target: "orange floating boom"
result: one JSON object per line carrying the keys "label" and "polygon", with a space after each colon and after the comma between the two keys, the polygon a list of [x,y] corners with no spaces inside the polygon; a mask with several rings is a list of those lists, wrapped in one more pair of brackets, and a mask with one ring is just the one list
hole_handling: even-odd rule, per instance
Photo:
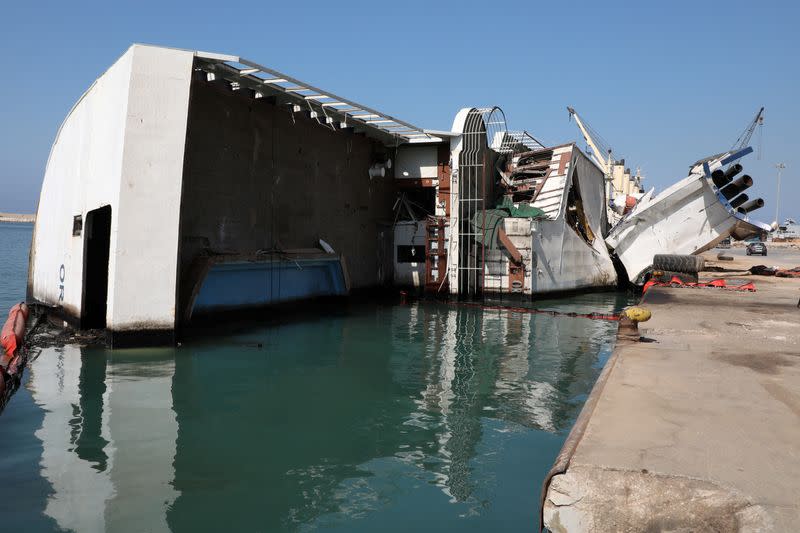
{"label": "orange floating boom", "polygon": [[7,356],[12,357],[17,351],[22,344],[25,332],[26,324],[29,314],[29,307],[24,303],[20,303],[13,306],[10,311],[7,319],[0,333],[0,342]]}

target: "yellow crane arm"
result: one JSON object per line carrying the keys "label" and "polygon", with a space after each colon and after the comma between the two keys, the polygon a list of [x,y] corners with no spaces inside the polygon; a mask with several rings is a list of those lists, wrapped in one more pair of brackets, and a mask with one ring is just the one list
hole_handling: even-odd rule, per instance
{"label": "yellow crane arm", "polygon": [[572,107],[567,107],[568,112],[573,116],[586,141],[593,153],[594,158],[606,175],[610,175],[610,170],[609,165],[608,154],[602,154],[596,143],[588,131],[580,117]]}

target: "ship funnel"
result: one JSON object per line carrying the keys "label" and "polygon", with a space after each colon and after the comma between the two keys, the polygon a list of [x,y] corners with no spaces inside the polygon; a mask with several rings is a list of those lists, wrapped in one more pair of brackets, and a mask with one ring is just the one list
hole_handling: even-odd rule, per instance
{"label": "ship funnel", "polygon": [[737,163],[733,165],[725,171],[725,177],[726,177],[728,181],[732,180],[734,176],[742,171],[743,169],[742,165]]}
{"label": "ship funnel", "polygon": [[748,213],[764,206],[765,203],[763,199],[759,198],[748,202],[742,205],[738,209],[739,212],[744,213]]}
{"label": "ship funnel", "polygon": [[729,183],[730,179],[726,177],[725,172],[720,169],[716,169],[712,174],[712,180],[714,184],[718,189],[723,187]]}
{"label": "ship funnel", "polygon": [[749,200],[749,198],[747,195],[743,193],[730,200],[730,204],[732,208],[737,208]]}
{"label": "ship funnel", "polygon": [[743,175],[727,185],[720,190],[724,197],[729,200],[735,196],[753,185],[753,179],[748,175]]}

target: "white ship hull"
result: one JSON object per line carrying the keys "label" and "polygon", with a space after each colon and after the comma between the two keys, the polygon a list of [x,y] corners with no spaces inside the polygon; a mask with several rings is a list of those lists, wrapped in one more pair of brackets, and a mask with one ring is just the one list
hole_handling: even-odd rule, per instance
{"label": "white ship hull", "polygon": [[750,220],[748,215],[738,212],[718,190],[710,178],[712,172],[725,166],[750,152],[749,148],[733,154],[725,154],[715,159],[696,164],[688,176],[657,195],[646,194],[631,212],[611,230],[605,240],[625,269],[630,282],[640,284],[652,263],[654,254],[698,254],[711,248],[727,237],[742,239],[769,231],[771,227],[760,222]]}

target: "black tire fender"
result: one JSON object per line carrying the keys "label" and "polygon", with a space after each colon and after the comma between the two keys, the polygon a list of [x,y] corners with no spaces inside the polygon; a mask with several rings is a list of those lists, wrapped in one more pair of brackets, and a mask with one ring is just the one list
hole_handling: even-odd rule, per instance
{"label": "black tire fender", "polygon": [[696,273],[703,270],[705,265],[705,261],[703,257],[698,255],[659,254],[658,254],[653,256],[653,269],[658,270],[671,271],[689,273]]}

